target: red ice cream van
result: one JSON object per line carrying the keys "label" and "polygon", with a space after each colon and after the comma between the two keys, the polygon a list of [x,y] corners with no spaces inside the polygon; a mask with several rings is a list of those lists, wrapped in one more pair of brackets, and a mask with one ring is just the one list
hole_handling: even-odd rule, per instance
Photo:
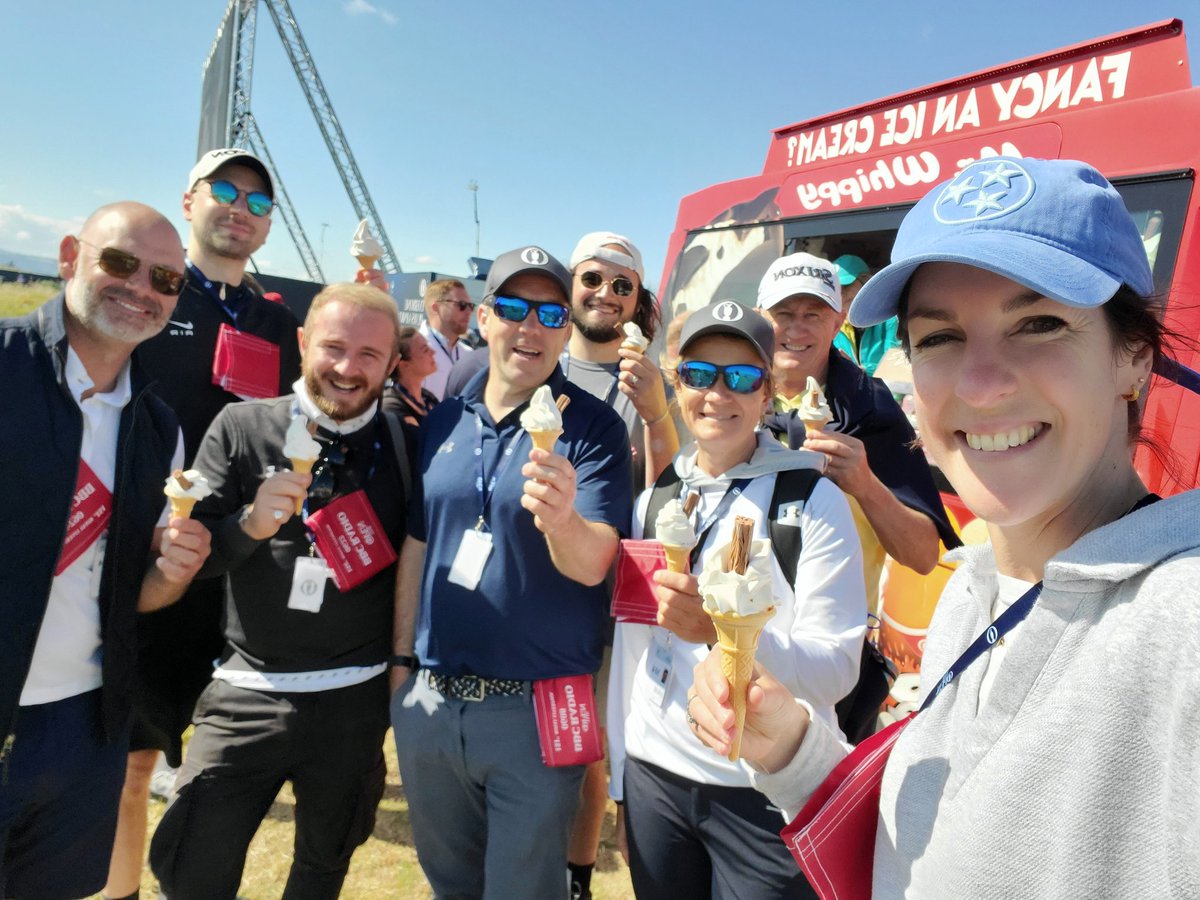
{"label": "red ice cream van", "polygon": [[[1084,160],[1099,169],[1120,191],[1142,234],[1158,294],[1165,298],[1166,320],[1173,332],[1200,341],[1200,201],[1195,188],[1200,159],[1200,89],[1192,86],[1182,21],[1175,19],[1108,36],[776,129],[761,174],[708,187],[684,198],[669,242],[661,292],[664,317],[730,297],[753,307],[760,278],[774,258],[802,250],[830,260],[853,253],[875,271],[888,264],[894,235],[906,211],[930,189],[978,158],[1003,155]],[[1137,450],[1134,464],[1151,490],[1167,495],[1195,487],[1200,479],[1200,398],[1156,376],[1144,412],[1144,427],[1173,454],[1173,470],[1144,448]],[[883,591],[881,642],[903,669],[916,668],[930,614],[951,567],[945,564],[925,578],[891,563]],[[970,514],[941,480],[949,512],[971,540]],[[1200,354],[1193,345],[1172,349],[1178,361],[1200,369]],[[893,369],[884,378],[898,395],[904,393],[904,376]]]}

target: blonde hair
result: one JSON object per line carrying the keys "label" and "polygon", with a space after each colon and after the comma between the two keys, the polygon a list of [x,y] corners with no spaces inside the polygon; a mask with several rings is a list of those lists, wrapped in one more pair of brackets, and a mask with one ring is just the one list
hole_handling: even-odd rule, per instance
{"label": "blonde hair", "polygon": [[366,284],[347,282],[329,284],[315,296],[307,312],[303,325],[305,332],[309,331],[320,309],[332,302],[339,301],[360,308],[379,312],[389,317],[393,325],[393,353],[398,353],[400,341],[401,325],[396,304],[392,297],[376,287]]}

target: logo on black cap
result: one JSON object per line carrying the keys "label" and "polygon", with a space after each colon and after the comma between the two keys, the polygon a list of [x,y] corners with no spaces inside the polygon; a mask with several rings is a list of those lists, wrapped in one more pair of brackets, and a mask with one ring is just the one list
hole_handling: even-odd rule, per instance
{"label": "logo on black cap", "polygon": [[522,250],[520,259],[529,265],[542,266],[548,262],[549,257],[540,247],[532,246]]}
{"label": "logo on black cap", "polygon": [[726,300],[716,305],[712,312],[713,318],[723,322],[734,322],[742,319],[744,315],[744,311],[742,306],[734,301]]}

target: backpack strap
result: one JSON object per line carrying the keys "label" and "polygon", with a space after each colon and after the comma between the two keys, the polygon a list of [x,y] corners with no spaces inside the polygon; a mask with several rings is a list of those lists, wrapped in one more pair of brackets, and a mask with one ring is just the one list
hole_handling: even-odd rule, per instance
{"label": "backpack strap", "polygon": [[802,512],[816,485],[822,476],[816,469],[787,469],[777,474],[769,507],[768,531],[775,557],[790,587],[794,590],[795,575],[802,548]]}
{"label": "backpack strap", "polygon": [[403,427],[400,417],[391,411],[383,410],[383,416],[388,428],[391,438],[396,462],[404,490],[406,503],[412,496],[412,474]]}
{"label": "backpack strap", "polygon": [[643,538],[648,540],[656,537],[655,529],[656,519],[662,508],[672,499],[677,499],[678,491],[682,481],[672,462],[665,468],[656,481],[651,491],[643,521]]}

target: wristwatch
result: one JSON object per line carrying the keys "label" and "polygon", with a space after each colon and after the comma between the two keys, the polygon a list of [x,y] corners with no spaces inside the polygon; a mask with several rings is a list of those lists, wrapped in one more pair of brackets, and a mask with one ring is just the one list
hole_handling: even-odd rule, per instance
{"label": "wristwatch", "polygon": [[391,666],[406,668],[412,671],[415,671],[420,668],[420,661],[414,656],[397,654],[390,657],[389,662]]}

